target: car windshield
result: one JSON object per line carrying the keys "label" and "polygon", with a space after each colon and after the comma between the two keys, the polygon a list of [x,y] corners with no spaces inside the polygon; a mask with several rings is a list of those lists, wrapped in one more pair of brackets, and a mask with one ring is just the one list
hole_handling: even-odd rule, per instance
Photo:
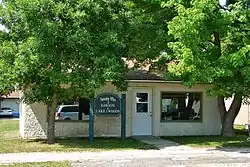
{"label": "car windshield", "polygon": [[1,108],[1,110],[12,110],[12,109],[8,107],[5,107]]}

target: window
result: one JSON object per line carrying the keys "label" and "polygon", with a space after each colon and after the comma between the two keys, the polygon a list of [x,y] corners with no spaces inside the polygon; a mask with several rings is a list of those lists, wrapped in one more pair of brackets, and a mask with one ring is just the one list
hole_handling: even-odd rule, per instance
{"label": "window", "polygon": [[77,102],[65,102],[58,105],[56,112],[56,120],[89,120],[89,99],[85,98],[81,99]]}
{"label": "window", "polygon": [[62,108],[61,111],[62,112],[66,112],[70,113],[75,112],[79,112],[79,107],[77,106],[66,106]]}
{"label": "window", "polygon": [[201,120],[201,101],[202,93],[169,93],[163,92],[161,95],[161,120],[164,121],[184,120],[191,121],[189,120],[197,121]]}
{"label": "window", "polygon": [[5,107],[1,108],[1,110],[11,110],[13,109],[8,107]]}
{"label": "window", "polygon": [[147,113],[148,111],[148,93],[137,93],[136,96],[136,112],[139,113]]}

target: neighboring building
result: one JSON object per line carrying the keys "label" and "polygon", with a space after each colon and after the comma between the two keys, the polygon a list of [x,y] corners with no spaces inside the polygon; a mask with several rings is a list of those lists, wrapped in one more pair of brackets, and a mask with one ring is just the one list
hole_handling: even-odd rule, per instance
{"label": "neighboring building", "polygon": [[[250,108],[249,104],[245,104],[243,103],[239,112],[234,122],[234,124],[241,125],[243,125],[250,124],[250,110],[249,106]],[[232,99],[227,99],[229,100],[225,100],[226,108],[226,109],[230,109],[229,108],[232,102]]]}
{"label": "neighboring building", "polygon": [[[126,136],[150,135],[155,136],[171,136],[194,135],[220,135],[221,125],[219,113],[217,105],[217,98],[206,95],[206,89],[212,85],[196,85],[191,88],[183,87],[180,82],[167,82],[162,80],[159,76],[143,71],[132,71],[128,73],[129,86],[127,92],[118,92],[115,87],[108,82],[104,87],[96,91],[96,96],[100,93],[113,93],[119,95],[126,94]],[[44,104],[40,103],[37,103],[29,105],[22,103],[21,105],[20,124],[20,135],[24,138],[45,138],[47,129],[47,110]],[[121,130],[121,117],[108,117],[94,116],[94,136],[120,136]],[[88,121],[84,120],[72,121],[74,120],[58,120],[55,124],[55,132],[56,136],[88,136]],[[88,108],[85,108],[84,114],[88,114]]]}
{"label": "neighboring building", "polygon": [[12,108],[14,112],[19,112],[20,99],[19,92],[17,91],[15,91],[6,96],[2,96],[1,102],[1,106],[0,108],[7,107]]}

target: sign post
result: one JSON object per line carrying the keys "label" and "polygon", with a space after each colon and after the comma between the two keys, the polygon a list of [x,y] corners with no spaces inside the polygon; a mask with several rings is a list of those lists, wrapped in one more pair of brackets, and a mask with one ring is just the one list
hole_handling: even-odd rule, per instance
{"label": "sign post", "polygon": [[91,99],[90,104],[89,123],[89,139],[90,143],[93,143],[94,137],[94,115],[99,116],[118,117],[121,115],[121,138],[123,141],[126,137],[126,94],[122,94],[121,97],[121,98],[117,95],[110,93],[105,93],[98,95],[95,99]]}
{"label": "sign post", "polygon": [[126,136],[126,94],[122,94],[121,97],[121,139],[124,140],[125,140]]}
{"label": "sign post", "polygon": [[89,115],[89,142],[92,143],[93,143],[94,137],[94,101],[92,98],[90,101],[90,108],[89,112],[90,110]]}

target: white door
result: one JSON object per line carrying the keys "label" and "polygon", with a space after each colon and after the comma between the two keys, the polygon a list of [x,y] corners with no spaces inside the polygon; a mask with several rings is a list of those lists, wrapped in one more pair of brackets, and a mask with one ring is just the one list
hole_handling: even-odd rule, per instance
{"label": "white door", "polygon": [[151,95],[152,97],[151,91],[147,90],[135,90],[133,94],[133,106],[132,125],[132,133],[134,136],[141,135],[152,135],[152,100]]}

